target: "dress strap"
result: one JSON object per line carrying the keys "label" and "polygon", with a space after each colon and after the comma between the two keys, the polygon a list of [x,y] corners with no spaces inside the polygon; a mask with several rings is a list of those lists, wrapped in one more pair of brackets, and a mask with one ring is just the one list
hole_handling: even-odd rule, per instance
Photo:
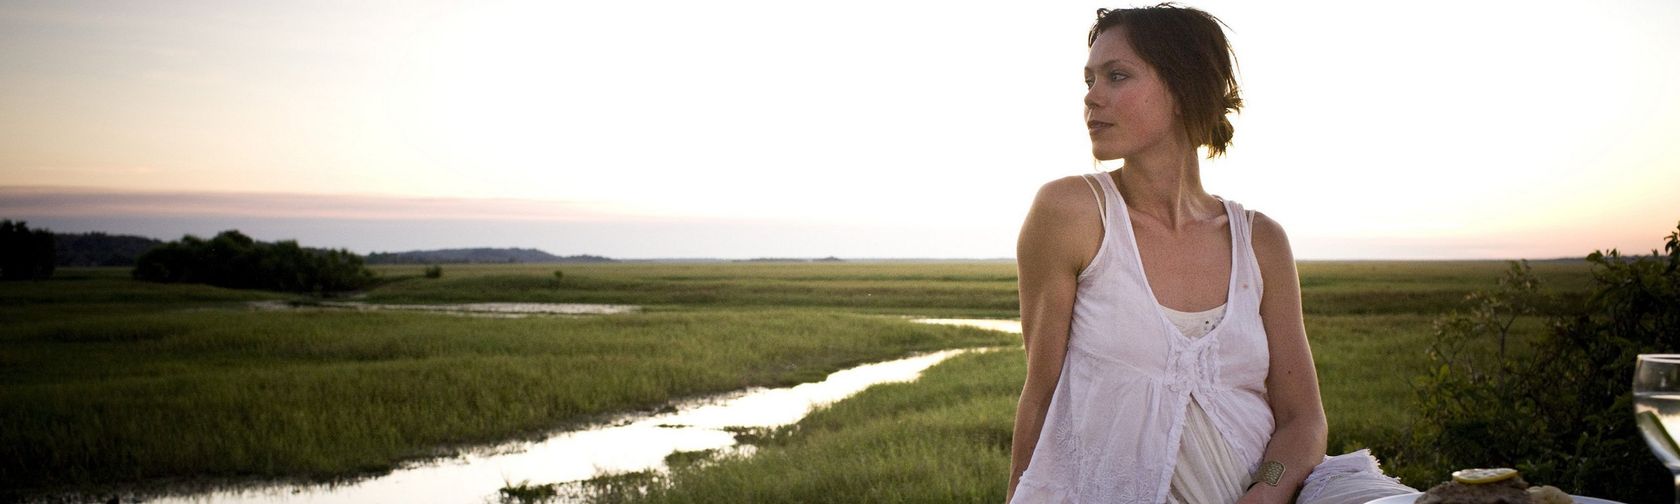
{"label": "dress strap", "polygon": [[1104,232],[1106,233],[1110,227],[1107,208],[1107,202],[1102,193],[1092,181],[1092,177],[1097,176],[1094,174],[1085,174],[1080,176],[1088,185],[1097,201],[1101,221]]}
{"label": "dress strap", "polygon": [[[1224,198],[1216,194],[1212,196],[1220,201],[1226,212],[1229,224],[1232,228],[1232,234],[1245,241],[1251,232],[1254,214],[1253,210],[1247,210],[1239,203]],[[1233,250],[1241,244],[1233,243]]]}
{"label": "dress strap", "polygon": [[1259,272],[1258,259],[1253,250],[1253,221],[1256,215],[1256,211],[1245,209],[1241,204],[1234,201],[1226,201],[1228,208],[1228,215],[1231,217],[1235,240],[1232,245],[1232,252],[1243,256],[1237,263],[1245,266],[1246,273],[1254,282],[1257,295],[1261,294],[1264,282]]}

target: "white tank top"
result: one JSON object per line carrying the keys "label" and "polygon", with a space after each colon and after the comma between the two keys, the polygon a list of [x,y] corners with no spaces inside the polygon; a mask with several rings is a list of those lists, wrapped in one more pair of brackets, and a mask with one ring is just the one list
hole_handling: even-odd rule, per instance
{"label": "white tank top", "polygon": [[1095,175],[1102,192],[1104,237],[1090,264],[1079,274],[1066,357],[1034,452],[1019,482],[1012,502],[1116,502],[1157,504],[1167,501],[1191,400],[1195,401],[1248,474],[1257,468],[1275,425],[1265,389],[1269,358],[1266,334],[1259,315],[1261,279],[1253,253],[1248,220],[1240,204],[1222,199],[1230,225],[1232,262],[1223,317],[1206,335],[1192,339],[1177,329],[1157,301],[1145,275],[1125,203],[1108,175]]}

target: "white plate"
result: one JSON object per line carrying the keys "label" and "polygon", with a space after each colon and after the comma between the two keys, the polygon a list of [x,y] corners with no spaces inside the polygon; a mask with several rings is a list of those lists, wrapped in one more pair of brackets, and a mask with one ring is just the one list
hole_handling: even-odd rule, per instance
{"label": "white plate", "polygon": [[[1396,495],[1366,502],[1366,504],[1413,504],[1424,492],[1415,493]],[[1616,501],[1596,498],[1571,495],[1575,504],[1623,504]]]}

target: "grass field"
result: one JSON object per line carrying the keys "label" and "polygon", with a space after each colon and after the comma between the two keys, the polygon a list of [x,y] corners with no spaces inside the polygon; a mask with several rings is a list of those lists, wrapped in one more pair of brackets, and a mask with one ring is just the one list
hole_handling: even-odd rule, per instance
{"label": "grass field", "polygon": [[[448,265],[441,280],[396,282],[368,293],[367,302],[418,303],[485,301],[628,304],[711,308],[748,306],[807,307],[884,314],[931,314],[998,318],[1018,316],[1013,262],[885,262],[869,263],[582,264],[578,265]],[[386,276],[419,275],[421,266],[379,267]],[[552,276],[555,269],[565,272],[561,280]]]}
{"label": "grass field", "polygon": [[[581,422],[603,413],[655,407],[669,399],[748,386],[808,381],[849,365],[938,348],[1020,344],[1016,337],[970,329],[916,325],[891,315],[1016,318],[1014,266],[1012,262],[934,263],[776,263],[445,266],[443,279],[423,279],[420,266],[379,268],[389,281],[365,293],[364,300],[377,303],[580,302],[645,305],[641,313],[601,317],[469,318],[420,313],[254,312],[243,308],[246,300],[289,299],[283,295],[132,282],[121,269],[63,270],[50,282],[0,283],[0,481],[0,488],[94,488],[160,479],[331,478],[388,468],[398,461],[440,453],[462,445],[507,440]],[[651,496],[660,501],[707,501],[708,489],[730,482],[768,501],[824,501],[826,496],[875,496],[883,500],[1002,498],[1010,424],[1023,370],[1021,353],[1016,350],[963,356],[933,369],[918,383],[877,387],[820,413],[770,440],[753,459],[689,465],[670,476],[676,486]],[[1308,326],[1329,416],[1331,450],[1391,446],[1405,439],[1411,378],[1422,372],[1431,322],[1474,290],[1490,288],[1505,266],[1502,262],[1310,262],[1300,264]],[[1580,292],[1590,277],[1584,263],[1535,263],[1534,270],[1557,293]],[[1440,476],[1407,473],[1403,460],[1384,460],[1416,486]]]}

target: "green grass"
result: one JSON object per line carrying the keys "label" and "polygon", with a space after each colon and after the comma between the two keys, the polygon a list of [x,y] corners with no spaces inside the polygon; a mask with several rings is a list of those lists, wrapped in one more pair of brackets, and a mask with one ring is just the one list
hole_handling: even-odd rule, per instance
{"label": "green grass", "polygon": [[[880,263],[612,264],[558,265],[455,265],[443,279],[420,279],[420,266],[389,266],[377,268],[385,277],[400,278],[367,294],[371,302],[420,303],[483,301],[566,302],[696,306],[790,306],[832,308],[856,312],[939,314],[996,318],[1018,316],[1015,265],[1009,262],[943,263]],[[1469,292],[1492,285],[1506,267],[1502,261],[1329,261],[1300,263],[1304,312],[1315,315],[1387,314],[1438,314],[1453,308]],[[1534,263],[1535,272],[1560,292],[1580,292],[1589,279],[1584,262]],[[565,278],[556,281],[551,272],[563,269]]]}
{"label": "green grass", "polygon": [[513,503],[535,503],[551,501],[558,496],[557,484],[532,484],[527,481],[516,484],[510,484],[499,490],[500,502]]}
{"label": "green grass", "polygon": [[[1491,289],[1508,266],[1502,261],[1325,261],[1300,263],[1298,267],[1302,285],[1303,311],[1308,315],[1398,314],[1402,313],[1434,315],[1444,313],[1460,305],[1464,296],[1476,290]],[[1534,272],[1555,295],[1572,296],[1585,291],[1591,277],[1585,261],[1531,263]]]}
{"label": "green grass", "polygon": [[[1014,264],[1009,262],[946,263],[883,263],[752,263],[529,265],[453,265],[442,279],[404,278],[369,292],[366,301],[394,303],[431,303],[481,301],[633,304],[661,306],[720,307],[763,306],[829,308],[864,313],[903,314],[937,313],[951,316],[1018,317]],[[418,274],[419,266],[390,266],[377,269],[387,276]],[[554,279],[553,270],[564,270],[564,279]]]}
{"label": "green grass", "polygon": [[[938,348],[1019,344],[1019,338],[970,329],[916,325],[888,315],[1017,317],[1014,265],[1006,262],[969,263],[450,265],[442,279],[421,278],[421,266],[379,267],[387,281],[361,295],[374,303],[589,302],[645,305],[641,313],[600,317],[467,318],[425,313],[255,312],[244,308],[245,301],[299,299],[281,294],[134,282],[120,269],[65,269],[50,281],[0,283],[0,453],[0,488],[79,489],[169,479],[335,478],[388,469],[399,461],[533,435],[612,413],[659,406],[670,399],[743,387],[808,382],[845,366]],[[836,501],[1000,500],[1007,475],[1009,426],[1024,370],[1019,349],[958,357],[928,371],[920,382],[880,386],[814,414],[793,430],[741,432],[740,439],[763,445],[758,455],[745,459],[680,456],[668,488],[654,484],[654,500]],[[1410,420],[1410,381],[1428,365],[1424,352],[1433,319],[1458,306],[1466,293],[1491,287],[1506,265],[1489,262],[1308,262],[1300,264],[1305,310],[1335,451],[1403,443]],[[1590,279],[1584,263],[1536,263],[1534,269],[1555,294],[1579,293]],[[637,473],[605,479],[597,501],[630,499],[657,477]],[[1384,461],[1416,487],[1439,475],[1408,475],[1403,461]]]}

